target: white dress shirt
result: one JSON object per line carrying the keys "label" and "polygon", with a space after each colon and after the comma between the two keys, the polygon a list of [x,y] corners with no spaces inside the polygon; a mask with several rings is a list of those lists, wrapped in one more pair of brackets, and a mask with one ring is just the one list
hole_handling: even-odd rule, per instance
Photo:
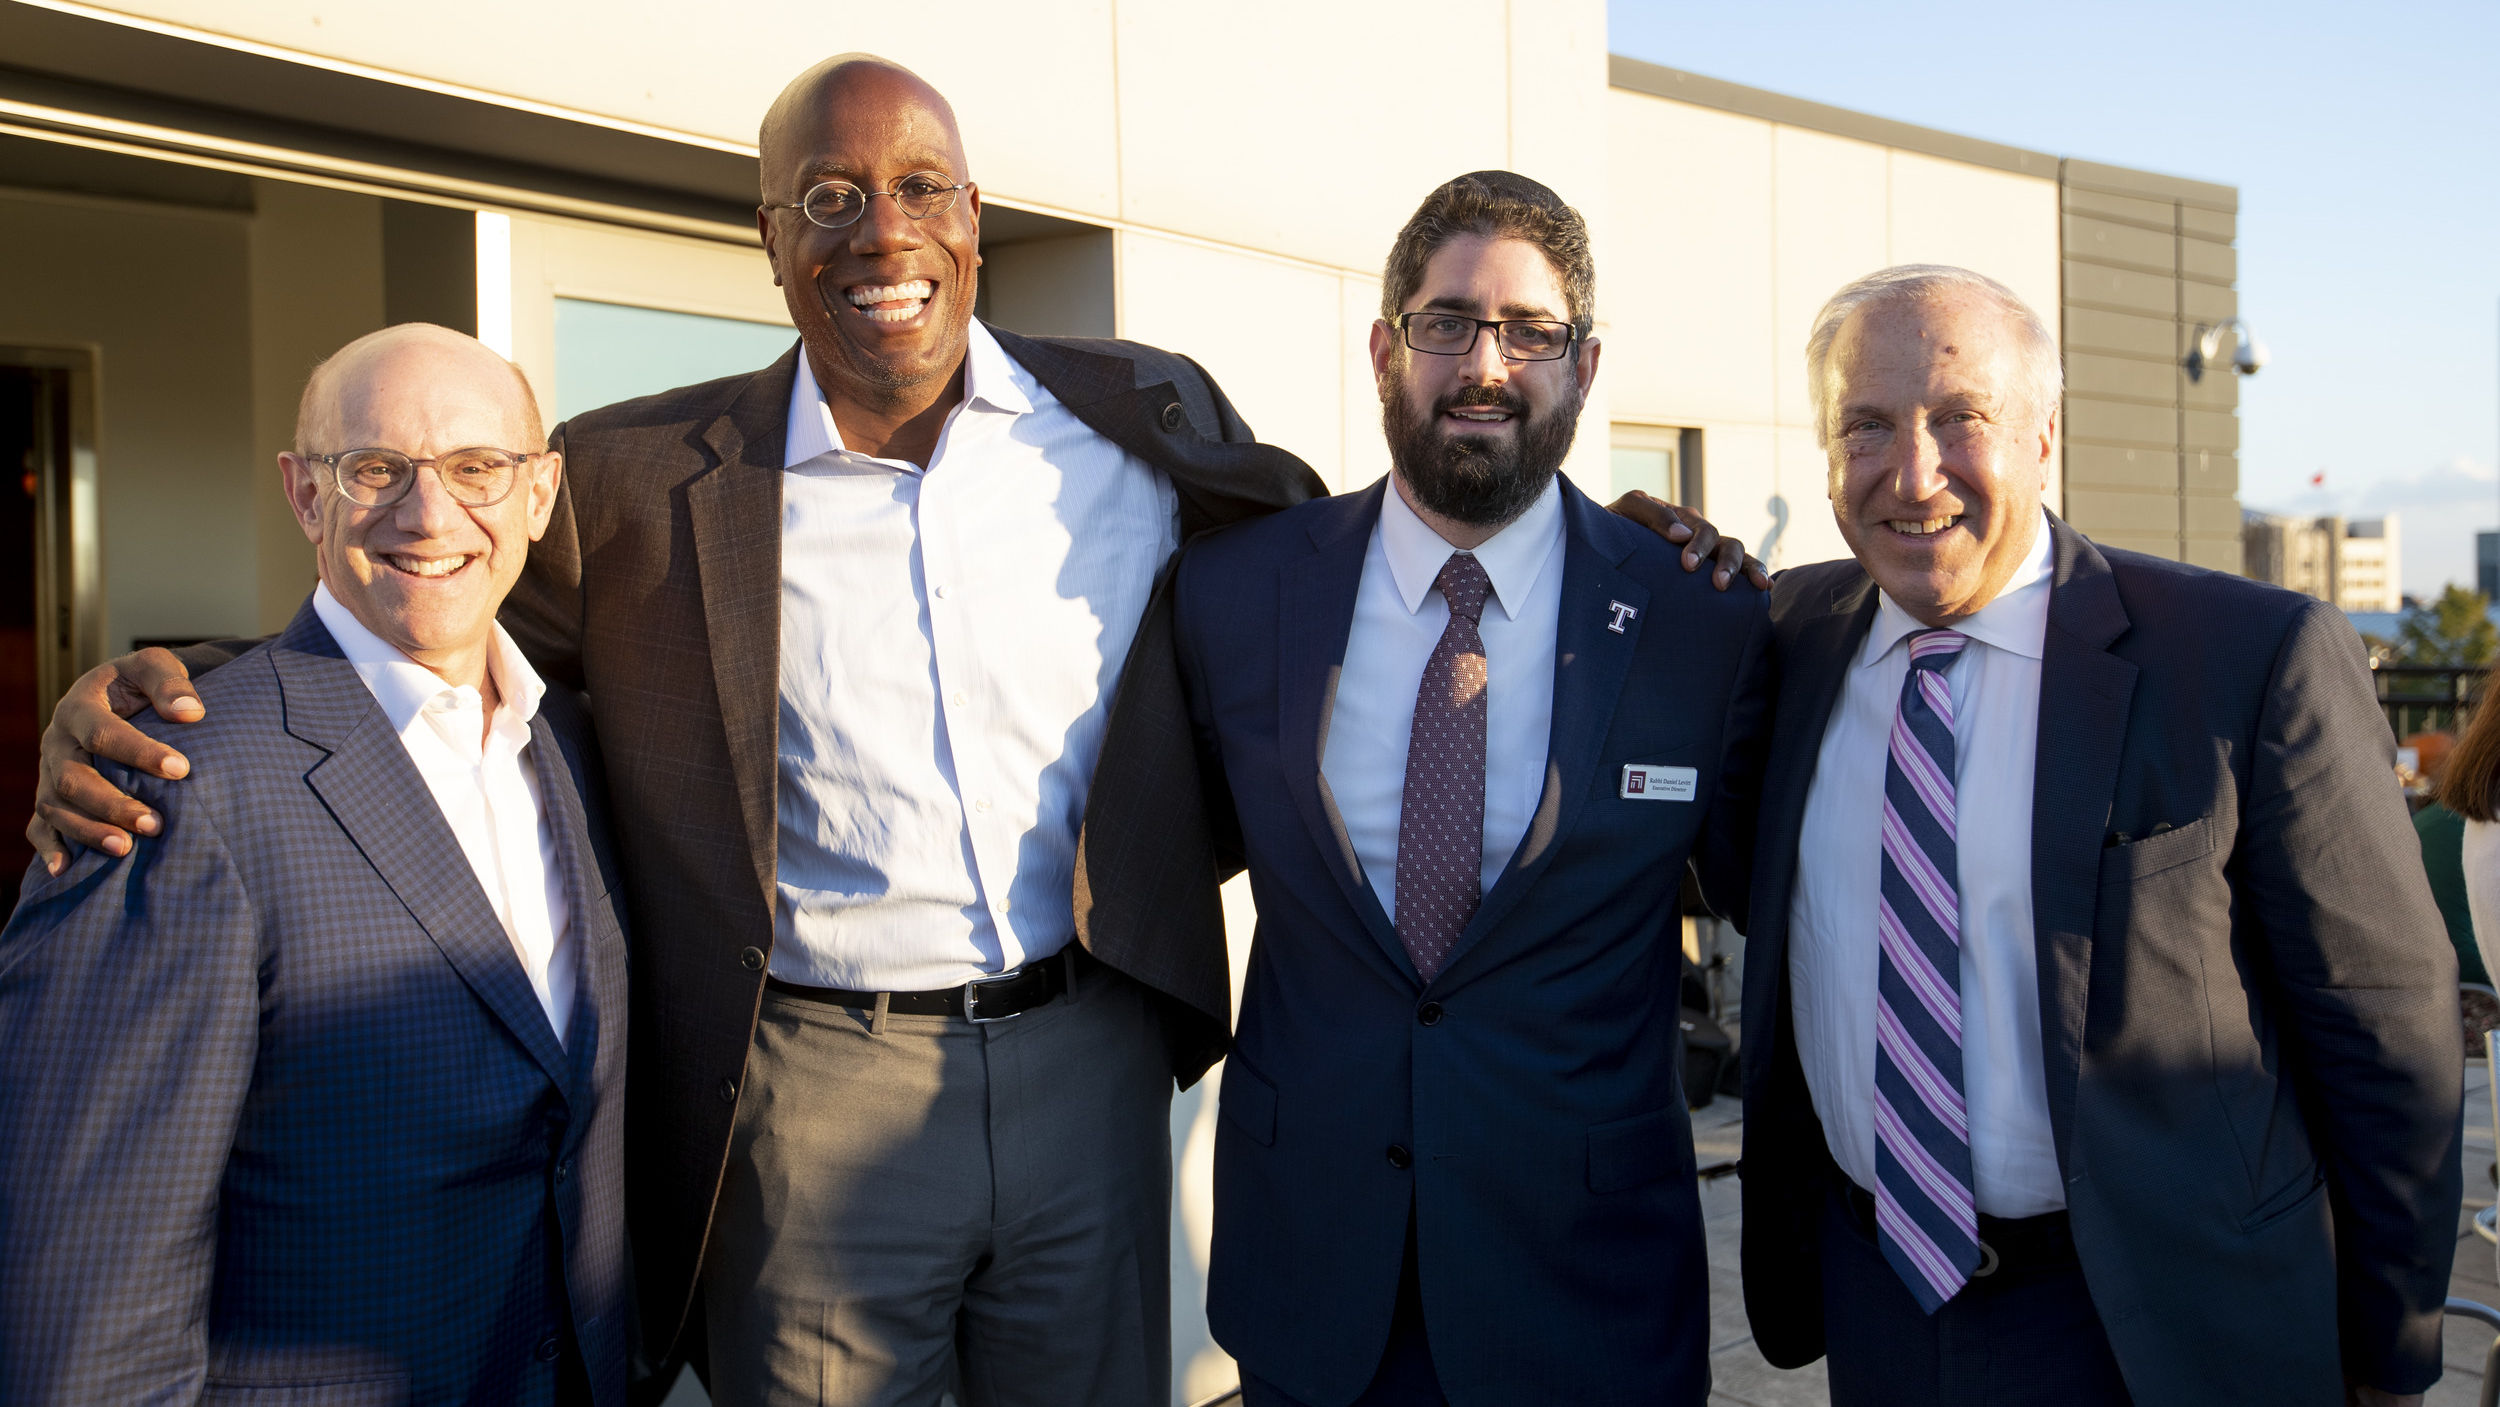
{"label": "white dress shirt", "polygon": [[[2039,1215],[2065,1206],[2047,1102],[2038,995],[2032,892],[2032,815],[2043,646],[2052,586],[2051,534],[2044,520],[2032,550],[1995,600],[1955,628],[1971,641],[1947,671],[1955,712],[1958,881],[1960,898],[1963,1073],[1978,1210],[2000,1218]],[[1799,840],[1798,873],[1790,915],[1790,972],[1795,1034],[1813,1101],[1838,1166],[1864,1189],[1876,1189],[1875,1075],[1880,821],[1888,746],[1908,665],[1907,636],[1926,628],[1885,595],[1824,734]]]}
{"label": "white dress shirt", "polygon": [[[1433,584],[1455,549],[1416,514],[1392,481],[1384,487],[1382,512],[1368,546],[1323,753],[1322,776],[1373,890],[1390,918],[1395,921],[1396,867],[1407,757],[1421,676],[1449,621],[1449,606]],[[1551,483],[1527,511],[1472,551],[1492,583],[1492,596],[1478,623],[1486,658],[1488,701],[1482,887],[1489,891],[1508,864],[1539,802],[1550,738],[1564,535],[1559,485]]]}
{"label": "white dress shirt", "polygon": [[559,1042],[567,1041],[577,978],[578,946],[568,931],[570,914],[563,870],[535,771],[530,723],[545,692],[544,684],[503,629],[495,625],[488,669],[500,701],[490,721],[478,689],[450,684],[365,627],[323,584],[316,586],[313,601],[318,616],[378,703],[441,810],[515,952]]}
{"label": "white dress shirt", "polygon": [[974,321],[961,402],[948,416],[927,467],[846,450],[804,355],[790,402],[785,467],[779,684],[778,895],[772,974],[795,983],[873,991],[947,988],[1057,952],[1072,938],[1075,843],[1116,683],[1159,573],[1178,545],[1178,496],[1164,476],[1084,425]]}

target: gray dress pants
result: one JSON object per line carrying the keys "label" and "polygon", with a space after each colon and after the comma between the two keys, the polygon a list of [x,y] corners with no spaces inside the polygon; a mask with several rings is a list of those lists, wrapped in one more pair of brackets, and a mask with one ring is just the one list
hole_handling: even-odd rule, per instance
{"label": "gray dress pants", "polygon": [[1165,1407],[1170,1390],[1169,1067],[1153,997],[1130,978],[1090,965],[1070,993],[1008,1021],[977,1025],[957,1017],[884,1015],[766,990],[703,1277],[713,1396],[720,1407],[933,1407],[955,1377],[964,1407]]}

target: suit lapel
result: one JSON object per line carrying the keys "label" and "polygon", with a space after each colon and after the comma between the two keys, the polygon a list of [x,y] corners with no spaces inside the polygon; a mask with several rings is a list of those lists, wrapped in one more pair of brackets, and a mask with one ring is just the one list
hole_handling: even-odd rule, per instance
{"label": "suit lapel", "polygon": [[2052,516],[2054,578],[2042,660],[2034,785],[2032,892],[2048,1102],[2061,1161],[2071,1146],[2076,1090],[2083,1051],[2101,854],[2119,768],[2137,669],[2107,649],[2130,627],[2106,559],[2084,538]]}
{"label": "suit lapel", "polygon": [[[1453,947],[1443,973],[1445,979],[1477,941],[1501,922],[1550,863],[1560,840],[1575,825],[1596,784],[1595,772],[1643,629],[1650,623],[1650,591],[1618,567],[1633,545],[1623,534],[1643,530],[1617,523],[1565,480],[1562,484],[1564,557],[1558,621],[1550,732],[1539,803],[1508,864]],[[1632,608],[1619,633],[1612,629],[1617,604]]]}
{"label": "suit lapel", "polygon": [[1367,550],[1387,483],[1385,478],[1362,493],[1330,500],[1324,511],[1311,514],[1312,556],[1287,568],[1279,595],[1279,736],[1286,783],[1323,862],[1376,943],[1399,969],[1414,978],[1414,969],[1362,867],[1342,819],[1327,791],[1321,768],[1331,710],[1349,636]]}
{"label": "suit lapel", "polygon": [[474,993],[535,1060],[560,1090],[573,1091],[569,1060],[466,856],[405,749],[368,689],[307,605],[270,655],[280,680],[288,732],[329,752],[305,777],[337,822]]}
{"label": "suit lapel", "polygon": [[594,908],[604,898],[576,778],[568,766],[555,733],[543,710],[531,720],[531,761],[538,781],[543,818],[554,841],[568,905],[569,932],[558,937],[575,945],[575,995],[564,1045],[572,1078],[570,1089],[578,1097],[588,1097],[603,1029],[606,993],[601,979],[603,952],[599,937],[600,919]]}
{"label": "suit lapel", "polygon": [[781,594],[782,476],[789,399],[796,379],[796,348],[758,375],[702,436],[714,457],[711,469],[688,486],[687,498],[716,686],[746,835],[760,890],[769,906],[773,899],[775,870],[779,635]]}

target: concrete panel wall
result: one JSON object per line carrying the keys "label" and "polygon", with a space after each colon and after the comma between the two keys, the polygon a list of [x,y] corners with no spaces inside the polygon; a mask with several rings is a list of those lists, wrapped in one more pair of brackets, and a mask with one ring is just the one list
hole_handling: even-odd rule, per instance
{"label": "concrete panel wall", "polygon": [[2237,499],[2237,379],[2226,363],[2191,383],[2181,365],[2199,323],[2218,323],[2236,312],[2235,195],[2230,189],[2070,160],[2061,187],[2067,393],[2066,426],[2067,516],[2078,528],[2104,542],[2233,572],[2243,567]]}
{"label": "concrete panel wall", "polygon": [[1699,429],[1704,435],[1707,497],[1714,519],[1785,566],[1846,555],[1826,494],[1827,460],[1813,441],[1814,399],[1802,362],[1812,318],[1828,296],[1851,278],[1901,262],[1948,262],[1971,267],[2004,281],[2055,323],[2059,306],[2059,207],[2055,180],[1894,147],[1885,143],[1618,87],[1608,92],[1609,226],[1601,248],[1638,252],[1600,265],[1600,303],[1608,322],[1612,415],[1617,423]]}
{"label": "concrete panel wall", "polygon": [[252,634],[261,619],[256,495],[275,491],[256,467],[249,280],[249,216],[238,212],[0,189],[0,344],[94,348],[98,355],[98,483],[106,651],[121,654],[133,638]]}

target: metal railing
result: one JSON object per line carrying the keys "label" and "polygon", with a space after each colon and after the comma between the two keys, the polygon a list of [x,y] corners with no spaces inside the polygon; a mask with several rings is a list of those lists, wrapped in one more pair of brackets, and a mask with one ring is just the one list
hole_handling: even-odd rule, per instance
{"label": "metal railing", "polygon": [[2488,665],[2423,665],[2374,662],[2371,666],[2378,699],[2394,734],[2399,738],[2427,730],[2459,730],[2482,698]]}

